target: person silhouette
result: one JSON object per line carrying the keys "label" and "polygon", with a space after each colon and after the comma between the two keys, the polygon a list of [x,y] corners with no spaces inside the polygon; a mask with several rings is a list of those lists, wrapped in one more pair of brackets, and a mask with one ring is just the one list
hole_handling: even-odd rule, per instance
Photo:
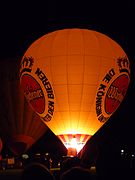
{"label": "person silhouette", "polygon": [[46,166],[40,163],[36,162],[31,162],[33,163],[28,164],[24,169],[21,175],[20,180],[30,180],[34,179],[37,180],[35,179],[39,180],[37,179],[42,180],[55,180],[55,177],[51,173]]}
{"label": "person silhouette", "polygon": [[79,166],[75,166],[77,167],[73,167],[61,174],[60,179],[61,180],[71,180],[73,179],[78,180],[76,179],[81,180],[92,180],[93,178],[93,177],[89,170]]}

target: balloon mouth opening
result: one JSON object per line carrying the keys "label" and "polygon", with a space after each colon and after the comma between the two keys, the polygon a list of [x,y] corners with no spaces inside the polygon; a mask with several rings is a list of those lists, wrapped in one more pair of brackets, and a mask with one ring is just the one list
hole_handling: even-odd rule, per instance
{"label": "balloon mouth opening", "polygon": [[62,142],[66,148],[67,150],[67,155],[70,156],[75,156],[79,153],[86,143],[91,136],[87,134],[61,134],[63,135],[58,135],[59,138]]}
{"label": "balloon mouth opening", "polygon": [[19,155],[27,151],[31,146],[34,142],[34,139],[32,137],[22,134],[18,134],[13,136],[12,137],[8,142],[9,146],[9,148],[15,155]]}
{"label": "balloon mouth opening", "polygon": [[27,148],[27,144],[23,142],[13,142],[9,145],[11,146],[9,147],[11,150],[15,155],[19,155],[23,152],[25,152]]}
{"label": "balloon mouth opening", "polygon": [[73,138],[70,140],[72,141],[68,141],[63,143],[66,148],[70,151],[72,148],[72,152],[74,150],[75,151],[76,150],[77,155],[84,146],[85,144],[85,142],[81,142],[77,141],[77,139],[74,135]]}

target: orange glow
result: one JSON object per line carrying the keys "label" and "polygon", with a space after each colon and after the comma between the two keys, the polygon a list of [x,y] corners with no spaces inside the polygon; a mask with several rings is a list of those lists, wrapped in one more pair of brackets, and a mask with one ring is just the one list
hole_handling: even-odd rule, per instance
{"label": "orange glow", "polygon": [[68,149],[71,148],[75,148],[77,151],[78,154],[79,152],[84,146],[90,137],[90,135],[84,134],[61,134],[63,135],[58,135],[59,139],[63,142],[64,146]]}
{"label": "orange glow", "polygon": [[[44,123],[59,137],[62,135],[67,135],[71,134],[73,135],[80,134],[84,135],[86,134],[90,136],[94,135],[118,108],[126,94],[130,80],[130,66],[128,58],[124,51],[115,41],[103,34],[95,31],[84,29],[63,29],[44,35],[32,44],[28,49],[22,58],[20,72],[20,81],[26,97],[31,107],[41,118]],[[63,143],[70,143],[66,139]]]}

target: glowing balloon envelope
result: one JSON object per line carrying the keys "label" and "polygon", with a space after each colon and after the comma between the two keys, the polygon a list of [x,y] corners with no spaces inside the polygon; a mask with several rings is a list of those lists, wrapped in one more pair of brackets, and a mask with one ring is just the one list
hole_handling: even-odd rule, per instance
{"label": "glowing balloon envelope", "polygon": [[92,30],[80,29],[76,29],[66,29],[54,31],[43,36],[34,42],[28,49],[22,58],[20,70],[20,78],[21,86],[23,87],[25,96],[30,105],[34,110],[42,119],[45,124],[58,136],[67,148],[71,148],[73,144],[77,146],[77,152],[79,152],[89,138],[97,132],[97,131],[110,117],[114,113],[121,103],[127,91],[130,80],[130,64],[127,56],[123,50],[115,41],[103,34]]}

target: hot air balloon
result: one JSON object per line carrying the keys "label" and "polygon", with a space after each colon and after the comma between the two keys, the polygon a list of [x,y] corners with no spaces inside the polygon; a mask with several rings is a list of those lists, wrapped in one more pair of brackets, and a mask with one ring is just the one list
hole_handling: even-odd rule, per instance
{"label": "hot air balloon", "polygon": [[46,125],[40,120],[40,118],[29,106],[20,87],[17,59],[11,59],[3,61],[0,64],[0,80],[1,84],[0,91],[0,132],[4,142],[11,150],[14,154],[15,155],[19,155],[27,151],[48,129]]}
{"label": "hot air balloon", "polygon": [[41,37],[31,44],[29,48],[26,51],[21,61],[20,68],[20,82],[26,98],[33,110],[41,117],[43,122],[56,134],[71,153],[76,154],[75,149],[76,149],[78,153],[88,140],[92,136],[96,133],[117,109],[125,96],[130,82],[130,64],[127,56],[121,46],[109,37],[97,31],[85,29],[72,28],[70,29],[64,29],[55,31],[47,34]]}

